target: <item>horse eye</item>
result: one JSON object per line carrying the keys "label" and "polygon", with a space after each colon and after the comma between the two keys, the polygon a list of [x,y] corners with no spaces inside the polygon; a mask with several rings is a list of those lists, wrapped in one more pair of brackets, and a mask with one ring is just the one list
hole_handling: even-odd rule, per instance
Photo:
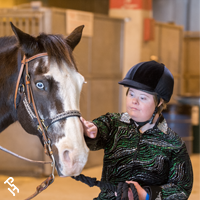
{"label": "horse eye", "polygon": [[41,90],[44,90],[44,84],[41,82],[37,82],[36,85],[37,88]]}

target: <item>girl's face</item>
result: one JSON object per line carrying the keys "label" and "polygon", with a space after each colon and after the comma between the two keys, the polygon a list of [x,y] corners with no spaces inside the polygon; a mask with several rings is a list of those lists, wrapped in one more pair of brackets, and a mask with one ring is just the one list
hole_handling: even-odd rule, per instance
{"label": "girl's face", "polygon": [[127,93],[126,100],[126,108],[127,112],[132,119],[137,122],[143,122],[149,120],[150,120],[155,109],[155,102],[153,97],[154,96],[150,94],[133,88],[129,88],[128,95]]}

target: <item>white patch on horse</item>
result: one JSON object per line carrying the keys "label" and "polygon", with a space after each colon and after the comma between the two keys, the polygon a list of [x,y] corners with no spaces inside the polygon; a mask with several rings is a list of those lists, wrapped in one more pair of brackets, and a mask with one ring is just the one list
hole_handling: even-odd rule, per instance
{"label": "white patch on horse", "polygon": [[[48,57],[46,56],[42,58],[44,63],[43,66],[47,66],[48,64]],[[32,69],[35,71],[39,64],[39,60],[36,60],[34,64],[33,65]]]}
{"label": "white patch on horse", "polygon": [[39,61],[37,59],[33,65],[32,69],[35,71],[39,64]]}
{"label": "white patch on horse", "polygon": [[57,91],[58,98],[60,99],[63,104],[64,109],[65,111],[70,110],[79,110],[79,99],[76,94],[81,92],[82,86],[82,85],[84,81],[84,77],[80,74],[73,68],[65,65],[63,63],[59,68],[55,62],[54,65],[51,65],[50,68],[49,72],[44,75],[47,76],[52,76],[56,82],[59,82],[59,91]]}
{"label": "white patch on horse", "polygon": [[[62,121],[64,128],[64,132],[60,133],[66,135],[55,142],[55,146],[57,147],[59,156],[59,162],[61,166],[63,176],[68,176],[69,174],[74,175],[78,175],[84,166],[87,160],[87,157],[89,150],[84,140],[82,123],[78,117],[70,117],[66,120]],[[57,97],[62,104],[63,111],[75,110],[79,110],[79,104],[80,94],[84,81],[84,77],[80,74],[74,68],[70,67],[65,64],[59,66],[55,63],[50,65],[50,69],[48,73],[44,74],[46,76],[51,76],[54,80],[61,84],[58,84]],[[58,135],[61,127],[59,122],[55,122],[52,126]],[[55,117],[58,113],[55,108],[50,110],[50,118]]]}

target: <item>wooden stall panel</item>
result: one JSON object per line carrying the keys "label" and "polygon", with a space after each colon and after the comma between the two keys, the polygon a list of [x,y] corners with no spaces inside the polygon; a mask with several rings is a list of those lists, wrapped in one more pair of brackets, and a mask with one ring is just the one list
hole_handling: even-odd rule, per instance
{"label": "wooden stall panel", "polygon": [[118,81],[116,80],[92,80],[91,83],[91,103],[90,101],[91,113],[90,118],[93,119],[107,113],[108,112],[118,112],[119,94],[119,90]]}
{"label": "wooden stall panel", "polygon": [[200,33],[198,32],[186,32],[184,36],[184,43],[183,56],[184,54],[183,61],[183,67],[184,65],[183,72],[183,81],[184,83],[183,94],[188,95],[199,95],[200,93]]}
{"label": "wooden stall panel", "polygon": [[60,9],[52,8],[52,19],[50,21],[52,28],[52,34],[60,34],[67,35],[66,32],[66,10],[62,9]]}
{"label": "wooden stall panel", "polygon": [[161,54],[160,54],[162,62],[167,66],[170,71],[174,74],[180,75],[181,69],[181,62],[180,58],[181,44],[180,40],[182,40],[179,29],[173,28],[174,27],[163,26],[161,32],[162,35],[161,40]]}
{"label": "wooden stall panel", "polygon": [[189,73],[191,75],[200,75],[200,70],[198,70],[200,66],[199,67],[200,59],[200,36],[199,38],[197,37],[194,38],[190,37],[186,37],[185,40],[185,53],[184,55],[186,60],[185,61],[185,65],[186,65],[185,69],[185,73]]}
{"label": "wooden stall panel", "polygon": [[173,94],[171,98],[170,103],[175,104],[177,103],[176,99],[179,94],[180,96],[180,78],[178,77],[174,77],[174,87]]}
{"label": "wooden stall panel", "polygon": [[34,36],[36,36],[40,33],[43,32],[43,13],[39,11],[25,10],[21,11],[13,9],[0,9],[0,37],[8,36],[13,35],[13,32],[11,28],[10,23],[11,22],[20,29],[25,32]]}
{"label": "wooden stall panel", "polygon": [[164,63],[169,70],[170,70],[174,77],[174,89],[172,97],[170,101],[170,103],[174,104],[178,102],[176,102],[176,97],[181,94],[182,78],[182,60],[183,32],[183,28],[180,26],[172,25],[174,24],[157,23],[156,27],[157,26],[159,27],[158,46],[159,51],[158,52],[159,56],[158,57],[158,61]]}
{"label": "wooden stall panel", "polygon": [[156,25],[154,27],[154,39],[149,41],[142,41],[141,59],[142,62],[147,61],[154,59],[158,61],[157,59],[159,58],[159,48],[160,42],[159,44],[160,34],[160,27]]}
{"label": "wooden stall panel", "polygon": [[8,17],[3,17],[5,16],[0,15],[0,37],[8,36],[13,35],[12,28],[11,30],[10,23],[9,24],[10,20]]}
{"label": "wooden stall panel", "polygon": [[192,96],[200,95],[200,77],[191,77],[187,79],[186,84],[187,82],[187,86],[186,88],[187,90],[185,92],[186,95],[189,94]]}
{"label": "wooden stall panel", "polygon": [[122,24],[123,26],[122,20],[112,19],[103,16],[95,15],[94,20],[95,20],[94,27],[94,33],[92,45],[92,73],[95,74],[95,73],[100,74],[116,74],[121,73],[121,71],[120,67],[122,61],[121,56],[122,56],[121,52],[123,49],[123,47],[121,43],[122,39]]}
{"label": "wooden stall panel", "polygon": [[88,37],[82,37],[80,43],[78,44],[74,50],[73,54],[75,59],[76,65],[77,63],[78,70],[85,78],[86,82],[88,79],[89,74],[91,71],[91,59],[92,61],[91,54],[91,48],[92,38]]}

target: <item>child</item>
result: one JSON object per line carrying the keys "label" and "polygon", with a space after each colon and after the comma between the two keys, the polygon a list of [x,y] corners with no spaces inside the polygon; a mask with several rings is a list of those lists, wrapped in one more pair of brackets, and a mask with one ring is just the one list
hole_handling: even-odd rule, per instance
{"label": "child", "polygon": [[[162,64],[152,61],[140,63],[131,68],[124,79],[118,83],[128,88],[126,96],[126,113],[108,113],[90,122],[81,118],[84,128],[86,142],[90,150],[95,150],[104,149],[104,156],[102,176],[102,181],[110,183],[117,186],[119,182],[134,183],[140,200],[184,200],[188,199],[192,189],[193,179],[193,174],[190,159],[185,144],[177,134],[169,128],[162,114],[162,110],[166,107],[166,103],[170,101],[171,96],[173,92],[174,80],[172,75],[168,69]],[[104,189],[95,200],[116,200],[116,195],[114,192]],[[129,189],[129,200],[134,198]]]}

